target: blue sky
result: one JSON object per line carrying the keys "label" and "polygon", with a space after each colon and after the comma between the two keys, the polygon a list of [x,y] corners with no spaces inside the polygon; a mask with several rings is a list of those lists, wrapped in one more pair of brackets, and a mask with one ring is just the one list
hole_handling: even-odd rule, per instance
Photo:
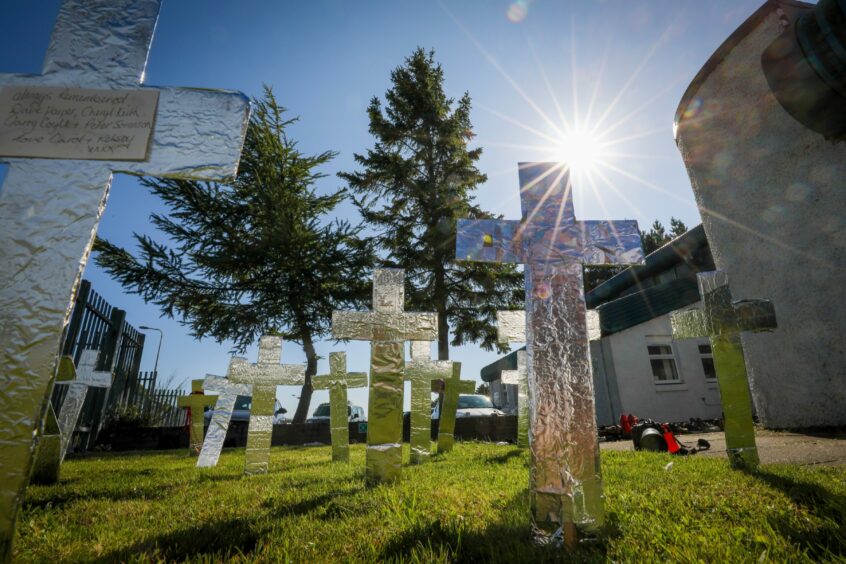
{"label": "blue sky", "polygon": [[[273,87],[279,101],[301,119],[290,131],[304,152],[337,151],[339,156],[325,167],[319,190],[330,191],[343,185],[334,173],[354,170],[353,155],[372,146],[365,110],[370,97],[383,95],[390,86],[389,74],[416,47],[433,48],[444,69],[447,92],[455,98],[468,90],[473,102],[474,143],[485,148],[478,166],[490,178],[476,193],[482,207],[510,218],[520,218],[516,165],[518,161],[559,160],[562,133],[568,128],[599,132],[603,165],[585,173],[576,185],[576,215],[582,219],[637,219],[644,228],[659,218],[666,226],[670,216],[680,217],[690,227],[700,222],[686,172],[673,140],[672,121],[676,106],[689,82],[717,47],[763,0],[702,1],[538,0],[517,3],[506,0],[399,0],[282,2],[266,0],[165,0],[150,54],[145,84],[234,89],[255,97],[264,83]],[[160,319],[158,310],[123,290],[91,263],[84,274],[110,303],[126,310],[131,324],[160,327],[165,335],[159,366],[161,378],[178,382],[202,377],[205,373],[226,374],[231,344],[191,338],[177,320]],[[39,73],[59,4],[59,0],[6,0],[0,4],[0,19],[7,29],[0,36],[0,72]],[[117,244],[130,245],[133,232],[149,233],[148,215],[163,208],[133,177],[116,175],[99,234]],[[357,372],[368,368],[369,344],[321,342],[319,372],[327,372],[329,351],[348,350],[348,368]],[[463,379],[478,379],[479,369],[498,356],[471,346],[452,349],[452,359],[463,362]],[[295,343],[285,343],[283,362],[304,362],[304,355]],[[278,398],[291,412],[295,406],[297,387],[279,388]],[[152,370],[158,334],[151,334],[141,367]],[[366,407],[366,390],[351,390],[351,400]],[[338,208],[339,215],[358,221],[354,210],[348,205]],[[311,409],[328,397],[326,392],[315,392]],[[584,150],[584,139],[576,140],[577,150]],[[257,352],[254,346],[247,355],[252,362]]]}

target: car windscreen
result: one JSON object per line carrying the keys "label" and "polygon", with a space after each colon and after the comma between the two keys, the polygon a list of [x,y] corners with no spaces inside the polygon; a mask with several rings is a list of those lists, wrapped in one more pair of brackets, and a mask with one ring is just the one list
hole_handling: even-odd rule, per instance
{"label": "car windscreen", "polygon": [[460,395],[458,402],[458,409],[479,408],[492,408],[494,407],[488,397],[477,395]]}
{"label": "car windscreen", "polygon": [[317,409],[313,412],[313,417],[326,417],[330,416],[330,404],[327,403],[319,405]]}
{"label": "car windscreen", "polygon": [[251,408],[251,396],[243,396],[239,395],[236,400],[234,408],[236,410],[245,410],[249,411]]}

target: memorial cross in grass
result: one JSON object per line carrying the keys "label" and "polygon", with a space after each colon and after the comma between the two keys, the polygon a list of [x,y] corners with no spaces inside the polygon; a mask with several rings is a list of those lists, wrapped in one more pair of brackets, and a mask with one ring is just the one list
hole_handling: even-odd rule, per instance
{"label": "memorial cross in grass", "polygon": [[10,165],[0,193],[0,349],[3,360],[4,393],[0,394],[0,546],[0,563],[10,558],[15,518],[32,462],[34,430],[39,425],[49,382],[56,369],[56,349],[105,205],[113,172],[215,181],[235,176],[249,114],[249,101],[243,94],[205,89],[141,88],[147,57],[160,7],[160,0],[63,0],[40,75],[0,73],[0,160]]}
{"label": "memorial cross in grass", "polygon": [[252,386],[247,384],[236,384],[231,382],[225,377],[207,374],[202,384],[205,391],[217,392],[217,399],[197,462],[197,467],[214,467],[217,463],[226,438],[232,415],[238,396],[244,396],[248,397],[252,395]]}
{"label": "memorial cross in grass", "polygon": [[188,409],[189,421],[189,451],[192,456],[199,456],[204,442],[204,428],[205,419],[204,417],[205,407],[214,407],[217,400],[217,396],[212,396],[204,395],[203,390],[203,380],[196,379],[192,381],[192,393],[188,395],[182,396],[177,399],[177,406]]}
{"label": "memorial cross in grass", "polygon": [[520,163],[519,168],[522,220],[458,220],[456,258],[460,260],[518,263],[525,264],[528,375],[533,409],[530,415],[532,471],[531,503],[535,525],[548,532],[562,528],[568,547],[576,537],[577,525],[587,529],[597,528],[603,521],[602,493],[593,389],[587,342],[582,264],[625,264],[641,262],[643,255],[636,221],[576,221],[569,172],[561,163]]}
{"label": "memorial cross in grass", "polygon": [[330,370],[329,374],[315,376],[312,380],[314,390],[329,389],[330,415],[330,430],[333,461],[349,462],[349,433],[348,388],[360,388],[367,387],[367,372],[347,372],[346,352],[330,352],[329,357]]}
{"label": "memorial cross in grass", "polygon": [[69,386],[57,417],[58,423],[62,438],[61,442],[60,461],[63,461],[67,453],[73,433],[77,425],[89,388],[103,388],[107,389],[112,386],[113,374],[111,370],[96,370],[99,354],[98,350],[86,349],[81,353],[79,365],[74,372],[75,376],[72,380],[64,379],[55,383]]}
{"label": "memorial cross in grass", "polygon": [[[43,425],[38,437],[31,478],[31,483],[46,485],[58,483],[62,458],[62,434],[52,401],[47,401]],[[62,356],[59,361],[59,365],[53,383],[65,383],[75,378],[75,368],[72,357]],[[48,388],[52,389],[52,385]]]}
{"label": "memorial cross in grass", "polygon": [[[527,361],[527,354],[525,350],[516,350],[516,370],[501,370],[501,384],[516,385],[518,393],[517,402],[518,421],[517,430],[517,446],[524,447],[529,447],[529,414],[530,406]],[[525,311],[497,311],[497,323],[498,341],[503,344],[526,343],[526,332]]]}
{"label": "memorial cross in grass", "polygon": [[717,271],[699,273],[697,277],[703,305],[701,309],[695,309],[674,313],[671,318],[674,339],[683,339],[709,337],[715,370],[719,386],[724,420],[724,429],[729,460],[733,467],[754,470],[759,462],[752,416],[752,404],[740,333],[746,331],[767,331],[777,327],[774,305],[769,301],[760,299],[733,301],[725,271]]}
{"label": "memorial cross in grass", "polygon": [[227,377],[233,384],[248,384],[252,386],[252,401],[246,449],[245,474],[262,474],[268,471],[277,385],[302,385],[305,381],[305,367],[300,364],[281,365],[283,339],[278,336],[262,336],[259,341],[258,362],[250,365],[244,358],[233,357],[230,362]]}
{"label": "memorial cross in grass", "polygon": [[443,397],[439,415],[438,450],[439,454],[451,451],[454,445],[454,435],[459,397],[460,393],[471,394],[475,392],[475,381],[460,380],[461,362],[452,362],[452,370],[450,376],[444,380]]}
{"label": "memorial cross in grass", "polygon": [[406,364],[405,379],[411,382],[410,421],[410,464],[420,464],[429,458],[431,454],[431,420],[432,404],[431,400],[433,387],[437,381],[450,379],[452,372],[452,361],[432,360],[433,343],[429,341],[411,341],[411,360]]}
{"label": "memorial cross in grass", "polygon": [[332,328],[334,338],[371,341],[371,364],[369,394],[367,447],[366,452],[366,479],[369,484],[396,480],[401,477],[402,457],[402,420],[405,341],[431,341],[437,339],[437,314],[404,312],[404,269],[375,269],[373,284],[373,312],[333,311]]}

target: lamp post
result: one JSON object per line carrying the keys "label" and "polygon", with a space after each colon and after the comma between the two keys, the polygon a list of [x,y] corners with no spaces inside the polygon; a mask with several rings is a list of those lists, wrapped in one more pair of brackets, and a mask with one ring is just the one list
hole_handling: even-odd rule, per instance
{"label": "lamp post", "polygon": [[138,328],[142,330],[153,331],[158,331],[160,335],[154,366],[153,375],[153,384],[152,389],[156,389],[155,388],[157,381],[157,367],[159,359],[159,356],[163,339],[163,331],[160,329],[142,325]]}

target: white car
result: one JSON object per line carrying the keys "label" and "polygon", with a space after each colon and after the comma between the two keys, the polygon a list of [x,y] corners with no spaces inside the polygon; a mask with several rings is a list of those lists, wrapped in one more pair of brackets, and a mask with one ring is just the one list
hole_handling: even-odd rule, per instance
{"label": "white car", "polygon": [[[459,394],[456,417],[479,417],[502,416],[507,414],[494,407],[491,401],[487,396],[481,395],[469,395]],[[439,419],[438,406],[436,402],[432,416],[433,419]]]}

